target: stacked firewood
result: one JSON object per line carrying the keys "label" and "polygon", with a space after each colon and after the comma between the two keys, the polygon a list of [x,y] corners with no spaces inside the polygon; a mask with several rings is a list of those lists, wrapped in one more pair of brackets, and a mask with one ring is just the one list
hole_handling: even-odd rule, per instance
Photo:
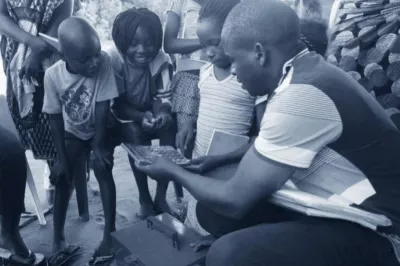
{"label": "stacked firewood", "polygon": [[327,61],[338,66],[348,73],[362,85],[369,92],[375,96],[385,109],[395,108],[400,109],[400,0],[342,0],[340,6],[334,27],[331,30],[331,40],[327,55]]}

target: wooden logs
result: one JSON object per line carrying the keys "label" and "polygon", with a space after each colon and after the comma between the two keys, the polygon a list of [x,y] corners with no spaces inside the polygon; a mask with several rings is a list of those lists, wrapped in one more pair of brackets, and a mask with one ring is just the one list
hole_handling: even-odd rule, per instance
{"label": "wooden logs", "polygon": [[327,61],[340,67],[356,80],[369,92],[377,98],[382,105],[396,108],[400,107],[400,0],[341,0],[340,8],[336,22],[333,28],[330,45],[327,54]]}

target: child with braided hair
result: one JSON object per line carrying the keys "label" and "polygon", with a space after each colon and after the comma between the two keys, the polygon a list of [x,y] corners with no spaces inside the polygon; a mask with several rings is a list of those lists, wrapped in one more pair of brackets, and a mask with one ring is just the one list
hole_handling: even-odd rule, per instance
{"label": "child with braided hair", "polygon": [[[115,46],[109,52],[112,62],[120,95],[115,101],[112,107],[112,111],[118,125],[119,142],[141,145],[151,145],[151,139],[160,139],[160,144],[174,146],[176,132],[175,125],[171,117],[171,91],[169,85],[172,75],[172,65],[168,56],[161,50],[163,33],[161,21],[155,13],[145,8],[131,8],[119,14],[115,20],[112,31],[112,36]],[[159,181],[154,201],[152,200],[149,190],[146,174],[137,170],[132,158],[129,159],[139,191],[140,212],[139,217],[143,219],[149,216],[164,212],[171,212],[166,200],[167,183]]]}

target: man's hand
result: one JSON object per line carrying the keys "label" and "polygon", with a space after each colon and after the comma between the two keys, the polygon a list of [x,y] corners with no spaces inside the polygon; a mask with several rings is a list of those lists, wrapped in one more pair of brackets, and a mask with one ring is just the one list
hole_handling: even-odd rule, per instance
{"label": "man's hand", "polygon": [[190,122],[187,122],[177,134],[176,137],[176,147],[183,153],[185,153],[187,149],[189,144],[193,141],[194,137],[195,130],[194,123]]}
{"label": "man's hand", "polygon": [[93,150],[93,159],[101,165],[99,166],[103,169],[107,169],[110,170],[112,165],[112,163],[109,158],[108,155],[109,152],[104,148],[100,147],[95,147]]}
{"label": "man's hand", "polygon": [[193,250],[196,252],[202,251],[200,250],[208,248],[215,242],[216,239],[210,235],[205,235],[207,236],[202,236],[199,240],[194,243],[190,244],[191,247],[195,249]]}
{"label": "man's hand", "polygon": [[57,160],[54,166],[52,167],[50,175],[50,181],[52,185],[58,185],[63,178],[70,185],[72,182],[73,177],[71,168],[67,160],[65,159],[63,160]]}
{"label": "man's hand", "polygon": [[153,131],[155,129],[156,125],[156,119],[150,111],[147,111],[144,115],[143,119],[141,124],[144,131],[149,132]]}
{"label": "man's hand", "polygon": [[160,130],[169,128],[173,123],[173,120],[170,114],[163,112],[160,113],[156,115],[158,116],[155,117],[156,123],[156,128]]}
{"label": "man's hand", "polygon": [[180,169],[180,167],[176,164],[170,160],[164,157],[160,156],[154,156],[148,161],[143,161],[135,162],[136,167],[141,171],[145,173],[151,178],[155,180],[171,181],[173,175],[176,171]]}
{"label": "man's hand", "polygon": [[211,170],[218,167],[219,166],[219,162],[215,156],[203,156],[192,160],[190,164],[184,167],[185,169],[190,171],[194,173],[202,174]]}

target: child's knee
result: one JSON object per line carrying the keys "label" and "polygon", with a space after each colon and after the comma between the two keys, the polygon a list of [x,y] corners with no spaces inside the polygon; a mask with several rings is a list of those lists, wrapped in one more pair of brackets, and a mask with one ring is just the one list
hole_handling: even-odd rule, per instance
{"label": "child's knee", "polygon": [[[106,158],[102,158],[99,156],[95,156],[94,153],[91,153],[90,156],[90,164],[95,173],[97,178],[98,178],[104,174],[104,173],[108,173],[112,172],[113,164],[113,156],[112,152],[108,152],[106,156]],[[111,164],[109,165],[107,164],[103,161],[106,161]]]}

